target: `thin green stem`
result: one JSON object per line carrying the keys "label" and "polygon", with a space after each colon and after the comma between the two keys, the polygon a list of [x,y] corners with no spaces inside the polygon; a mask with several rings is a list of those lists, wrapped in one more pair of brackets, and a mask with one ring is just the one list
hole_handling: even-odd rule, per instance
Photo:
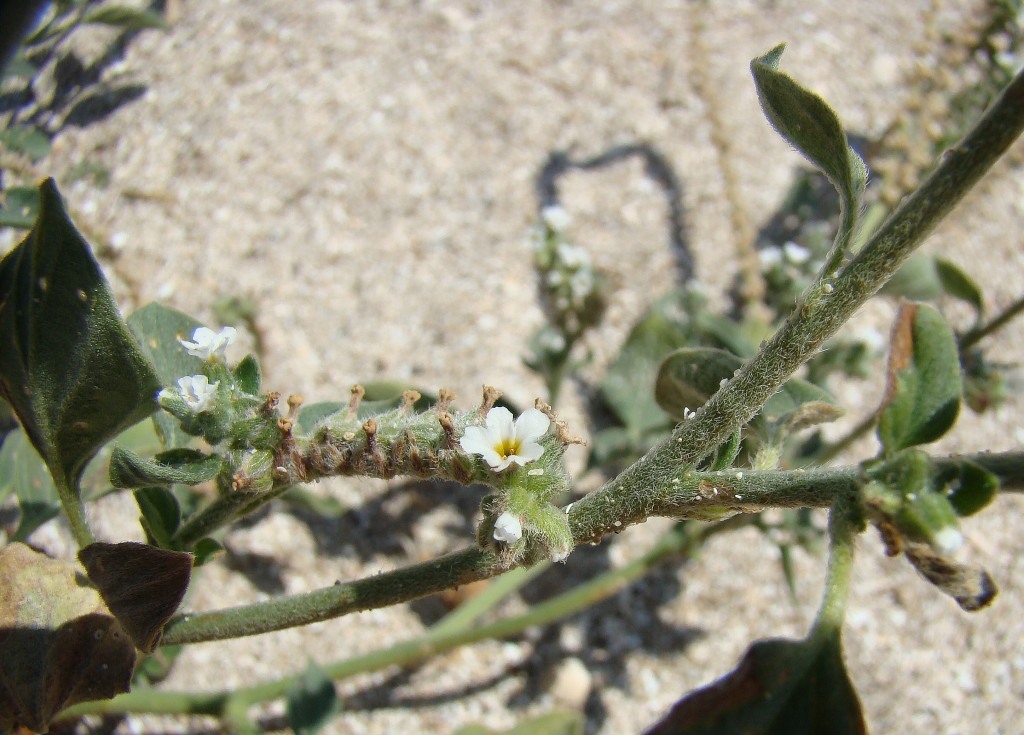
{"label": "thin green stem", "polygon": [[863,530],[863,520],[855,505],[840,498],[833,507],[829,516],[829,535],[830,539],[829,560],[822,601],[812,631],[811,636],[831,635],[838,633],[842,626],[852,573],[855,537]]}
{"label": "thin green stem", "polygon": [[[712,525],[678,524],[665,534],[654,547],[633,562],[602,574],[594,579],[533,607],[525,613],[476,628],[461,626],[438,625],[421,635],[388,648],[323,666],[324,673],[335,681],[356,675],[377,671],[393,665],[407,666],[462,646],[485,640],[516,635],[529,628],[549,624],[593,605],[613,595],[669,558],[687,558],[707,539],[719,533],[737,528],[750,522],[750,516],[738,516]],[[62,712],[62,719],[89,714],[142,713],[223,715],[229,706],[236,712],[243,707],[280,698],[290,690],[296,681],[295,675],[243,689],[208,693],[162,692],[149,689],[133,691],[110,700],[101,700],[79,704]]]}
{"label": "thin green stem", "polygon": [[445,633],[468,629],[473,623],[505,599],[551,567],[551,562],[544,561],[531,567],[518,568],[496,578],[482,591],[459,605],[450,613],[431,627],[431,633],[438,635]]}
{"label": "thin green stem", "polygon": [[[506,572],[493,554],[477,547],[470,547],[431,561],[298,595],[220,610],[173,617],[164,632],[163,645],[174,645],[255,635],[339,617],[355,612],[396,604]],[[677,484],[669,483],[668,490],[650,494],[644,507],[617,507],[612,497],[586,514],[575,514],[575,503],[568,515],[576,544],[592,541],[645,517],[660,516],[710,520],[737,513],[752,513],[769,508],[830,508],[838,498],[848,498],[859,492],[860,467],[807,470],[690,472]],[[998,454],[989,453],[935,460],[939,469],[967,459],[997,475],[1006,491],[1024,490],[1024,452]]]}
{"label": "thin green stem", "polygon": [[960,337],[959,346],[962,352],[969,349],[986,337],[1002,328],[1024,311],[1024,297],[1023,295],[986,324],[970,330]]}
{"label": "thin green stem", "polygon": [[87,520],[80,490],[76,487],[72,489],[61,471],[51,473],[72,534],[79,548],[85,547],[95,541]]}
{"label": "thin green stem", "polygon": [[237,492],[226,492],[197,513],[175,533],[173,543],[179,548],[190,548],[201,539],[208,536],[235,519],[247,516],[261,506],[279,497],[292,488],[292,484],[276,485],[270,492],[255,496]]}

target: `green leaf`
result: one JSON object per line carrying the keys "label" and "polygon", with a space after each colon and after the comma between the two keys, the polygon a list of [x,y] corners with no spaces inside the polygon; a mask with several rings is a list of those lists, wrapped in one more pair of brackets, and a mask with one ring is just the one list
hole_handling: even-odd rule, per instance
{"label": "green leaf", "polygon": [[974,281],[962,270],[952,262],[938,257],[935,263],[938,276],[945,292],[973,306],[976,312],[976,317],[980,318],[984,310],[983,297],[980,289]]}
{"label": "green leaf", "polygon": [[943,286],[939,277],[934,256],[921,253],[913,253],[880,290],[882,294],[895,297],[903,297],[910,300],[923,301],[937,299],[943,292]]}
{"label": "green leaf", "polygon": [[0,450],[0,502],[11,493],[16,493],[21,518],[11,541],[25,541],[34,530],[59,514],[61,507],[59,496],[48,471],[23,431],[12,431],[6,437]]}
{"label": "green leaf", "polygon": [[629,435],[635,438],[653,429],[663,430],[671,425],[669,417],[659,405],[654,393],[659,367],[667,355],[687,342],[690,335],[676,313],[683,311],[683,294],[674,292],[656,301],[645,316],[635,325],[619,353],[608,369],[599,387],[600,395],[624,425]]}
{"label": "green leaf", "polygon": [[957,418],[962,390],[958,350],[955,336],[940,314],[932,307],[922,304],[905,304],[897,315],[889,358],[886,394],[883,399],[877,432],[886,453],[891,454],[905,448],[934,441],[947,432]]}
{"label": "green leaf", "polygon": [[222,555],[224,551],[224,545],[213,539],[208,537],[199,540],[194,546],[192,550],[194,555],[194,566],[198,567]]}
{"label": "green leaf", "polygon": [[683,420],[685,408],[694,411],[704,404],[719,389],[722,380],[730,379],[743,363],[740,357],[716,348],[698,347],[678,349],[669,354],[660,365],[655,384],[655,397],[659,406],[676,420]]}
{"label": "green leaf", "polygon": [[290,726],[297,735],[312,735],[320,730],[340,709],[334,684],[311,659],[306,669],[296,680],[286,697],[286,718]]}
{"label": "green leaf", "polygon": [[833,110],[817,95],[803,87],[777,68],[785,46],[781,43],[763,56],[754,59],[750,64],[761,105],[768,120],[775,129],[828,177],[846,202],[843,208],[856,207],[866,182],[866,167],[856,152],[849,146],[842,125]]}
{"label": "green leaf", "polygon": [[399,406],[403,399],[403,394],[407,391],[414,391],[420,394],[420,398],[413,404],[413,409],[418,413],[426,410],[436,403],[436,396],[426,391],[421,390],[409,384],[398,381],[381,380],[362,383],[365,393],[360,405],[358,414],[360,418],[365,418],[386,412]]}
{"label": "green leaf", "polygon": [[[200,358],[189,355],[179,340],[191,340],[193,334],[197,328],[203,326],[200,322],[183,313],[156,303],[150,303],[130,315],[127,322],[141,349],[155,367],[157,376],[163,386],[173,386],[178,378],[202,373],[203,362]],[[165,447],[177,447],[187,445],[193,438],[181,430],[179,420],[163,411],[158,411],[152,418]]]}
{"label": "green leaf", "polygon": [[988,505],[997,495],[999,488],[999,480],[997,476],[977,464],[965,460],[960,463],[960,471],[958,483],[949,495],[948,500],[958,516],[963,517],[973,515]]}
{"label": "green leaf", "polygon": [[161,29],[167,28],[167,23],[160,14],[149,10],[117,5],[108,5],[87,12],[83,17],[82,23],[101,24],[117,27],[126,30]]}
{"label": "green leaf", "polygon": [[260,391],[262,376],[261,370],[258,362],[253,355],[247,355],[236,367],[233,373],[236,381],[239,387],[242,391],[251,395],[259,395]]}
{"label": "green leaf", "polygon": [[170,450],[157,455],[150,460],[122,447],[115,447],[110,461],[110,481],[117,488],[140,488],[154,486],[169,486],[174,484],[195,485],[211,480],[221,471],[222,459],[216,455],[208,455],[193,449],[181,448]]}
{"label": "green leaf", "polygon": [[30,126],[16,126],[0,131],[0,145],[4,146],[13,152],[25,155],[34,163],[46,157],[51,152],[51,143],[49,137],[37,128]]}
{"label": "green leaf", "polygon": [[[705,403],[720,387],[723,380],[730,379],[743,364],[742,359],[726,351],[715,348],[683,348],[670,353],[662,363],[659,369],[655,387],[655,397],[662,409],[679,421],[684,417],[684,409],[695,410]],[[761,412],[762,416],[772,422],[780,422],[798,414],[806,404],[827,404],[818,408],[824,412],[834,401],[827,391],[805,380],[794,378],[786,382],[780,390],[767,401]]]}
{"label": "green leaf", "polygon": [[[108,286],[88,246],[69,219],[52,178],[40,185],[41,206],[39,219],[27,238],[0,261],[0,391],[14,410],[32,442],[47,463],[59,489],[65,487],[69,496],[61,496],[66,510],[77,503],[77,484],[84,465],[106,441],[154,411],[159,381],[121,319]],[[81,537],[84,525],[75,532]]]}
{"label": "green leaf", "polygon": [[944,294],[954,297],[971,305],[975,310],[977,318],[983,313],[983,296],[979,287],[967,274],[951,261],[925,254],[917,253],[912,255],[888,282],[881,288],[881,293],[892,296],[902,296],[908,299],[922,301],[935,299]]}
{"label": "green leaf", "polygon": [[347,404],[340,402],[321,402],[302,406],[297,417],[295,431],[300,434],[307,434],[313,430],[319,421],[326,417],[335,413],[344,408]]}
{"label": "green leaf", "polygon": [[838,631],[812,636],[803,641],[777,640],[760,641],[753,644],[737,668],[720,680],[688,695],[676,703],[668,715],[648,731],[645,735],[731,735],[738,732],[747,735],[865,735],[867,731],[857,696],[844,665]]}
{"label": "green leaf", "polygon": [[171,540],[180,525],[181,517],[181,509],[174,494],[169,489],[162,487],[146,487],[134,491],[134,496],[140,509],[141,515],[140,521],[149,538],[153,544],[161,548],[173,548]]}
{"label": "green leaf", "polygon": [[0,226],[7,226],[22,229],[30,229],[37,219],[39,208],[39,193],[34,187],[13,187],[4,190],[5,208],[0,211]]}

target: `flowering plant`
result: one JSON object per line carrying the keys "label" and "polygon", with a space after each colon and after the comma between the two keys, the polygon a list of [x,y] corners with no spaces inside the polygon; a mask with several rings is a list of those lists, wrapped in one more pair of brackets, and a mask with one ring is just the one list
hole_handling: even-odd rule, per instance
{"label": "flowering plant", "polygon": [[[799,433],[836,419],[840,411],[822,381],[793,375],[818,357],[827,339],[898,270],[925,235],[1024,130],[1024,75],[1018,75],[982,120],[885,224],[868,233],[859,228],[868,171],[828,105],[779,70],[781,46],[751,62],[760,101],[770,123],[832,183],[840,198],[833,242],[819,252],[789,241],[765,253],[761,265],[794,281],[816,269],[790,313],[758,348],[746,345],[740,332],[710,318],[696,287],[670,296],[639,324],[597,393],[616,424],[597,431],[590,462],[609,476],[599,489],[580,495],[563,459],[567,447],[579,442],[544,400],[520,412],[498,404],[499,391],[486,387],[479,405],[461,410],[447,389],[432,397],[411,389],[379,399],[356,385],[346,402],[304,406],[301,397],[265,390],[257,357],[228,362],[234,328],[215,331],[174,310],[150,304],[123,321],[97,262],[73,224],[52,179],[41,184],[39,216],[29,236],[0,262],[0,391],[47,468],[90,585],[75,565],[43,558],[19,542],[0,550],[3,634],[0,638],[0,726],[45,730],[55,718],[103,712],[162,711],[185,706],[220,716],[229,730],[252,731],[251,705],[288,693],[295,728],[316,702],[309,689],[334,690],[327,678],[352,670],[352,662],[241,693],[165,696],[142,684],[136,657],[187,644],[260,634],[408,600],[503,574],[518,585],[550,561],[566,562],[574,548],[660,515],[681,521],[646,555],[518,618],[475,628],[460,612],[411,643],[387,651],[374,665],[406,663],[488,635],[506,635],[582,608],[669,556],[692,553],[701,540],[747,523],[773,533],[783,529],[757,515],[763,509],[828,509],[829,566],[820,612],[804,640],[755,643],[738,669],[714,686],[685,697],[651,732],[763,732],[766,721],[789,732],[819,732],[840,723],[847,732],[865,731],[859,701],[842,660],[842,629],[856,535],[876,526],[892,556],[903,555],[925,580],[970,612],[993,603],[997,581],[963,552],[961,521],[986,507],[1001,492],[1020,489],[1024,457],[1019,452],[935,458],[922,449],[952,428],[962,405],[964,351],[1014,316],[1009,312],[958,336],[935,308],[919,302],[901,305],[890,340],[884,399],[865,424],[878,435],[879,453],[847,468],[823,466],[836,447],[808,446]],[[178,614],[193,572],[222,553],[222,530],[317,479],[336,476],[409,477],[482,486],[474,543],[435,560],[244,607]],[[583,363],[573,355],[604,312],[606,280],[585,249],[568,241],[571,220],[562,208],[543,207],[534,252],[547,323],[534,341],[530,364],[543,376],[553,403],[564,379]],[[139,451],[121,440],[105,455],[108,481],[137,502],[146,543],[97,541],[86,512],[85,467],[111,440],[152,415],[159,451]],[[965,301],[975,299],[969,278],[944,266],[946,281]],[[796,515],[785,529],[806,538],[821,530]],[[39,593],[27,580],[26,569],[48,581]]]}

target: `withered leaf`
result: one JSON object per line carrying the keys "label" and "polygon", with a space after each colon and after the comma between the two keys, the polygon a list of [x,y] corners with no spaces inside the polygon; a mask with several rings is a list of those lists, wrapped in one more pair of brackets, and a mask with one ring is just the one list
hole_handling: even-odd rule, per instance
{"label": "withered leaf", "polygon": [[157,647],[164,626],[180,605],[189,584],[193,560],[192,553],[172,551],[134,542],[115,543],[95,543],[83,548],[78,555],[90,579],[97,588],[107,606],[140,650],[150,653]]}

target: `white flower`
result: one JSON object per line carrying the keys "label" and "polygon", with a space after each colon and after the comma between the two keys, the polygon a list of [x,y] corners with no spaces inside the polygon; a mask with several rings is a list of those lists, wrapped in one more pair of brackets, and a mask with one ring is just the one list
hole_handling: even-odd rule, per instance
{"label": "white flower", "polygon": [[586,249],[565,243],[562,243],[557,246],[556,252],[559,259],[568,269],[579,269],[590,265],[590,256]]}
{"label": "white flower", "polygon": [[783,253],[781,249],[775,246],[770,246],[762,249],[758,252],[759,262],[762,268],[769,269],[781,262]]}
{"label": "white flower", "polygon": [[570,281],[570,289],[574,299],[581,301],[587,297],[592,292],[594,285],[594,280],[592,272],[586,268],[581,268],[574,273]]}
{"label": "white flower", "polygon": [[198,357],[204,360],[224,360],[226,348],[236,339],[237,331],[231,327],[224,327],[220,332],[216,332],[206,327],[199,327],[194,332],[192,338],[195,342],[190,342],[183,340],[178,340],[186,349],[190,355]]}
{"label": "white flower", "polygon": [[518,517],[508,512],[503,512],[496,520],[494,525],[493,538],[497,541],[507,543],[514,543],[521,539],[522,535],[522,525]]}
{"label": "white flower", "polygon": [[502,407],[493,407],[487,414],[485,427],[473,426],[467,427],[460,441],[460,447],[469,454],[480,454],[495,472],[500,472],[514,463],[521,466],[540,458],[544,450],[537,441],[547,432],[550,422],[549,418],[538,409],[527,409],[513,422],[512,412]]}
{"label": "white flower", "polygon": [[806,263],[810,259],[812,255],[810,250],[797,244],[796,242],[790,241],[784,244],[783,249],[786,259],[790,262],[798,265]]}
{"label": "white flower", "polygon": [[546,226],[555,231],[563,231],[568,227],[571,222],[571,217],[565,209],[557,205],[552,205],[542,209],[540,216]]}
{"label": "white flower", "polygon": [[[219,382],[210,383],[205,375],[194,375],[180,378],[177,382],[181,397],[192,411],[197,413],[209,409],[215,396]],[[161,393],[161,397],[165,396],[170,392],[166,388]]]}

